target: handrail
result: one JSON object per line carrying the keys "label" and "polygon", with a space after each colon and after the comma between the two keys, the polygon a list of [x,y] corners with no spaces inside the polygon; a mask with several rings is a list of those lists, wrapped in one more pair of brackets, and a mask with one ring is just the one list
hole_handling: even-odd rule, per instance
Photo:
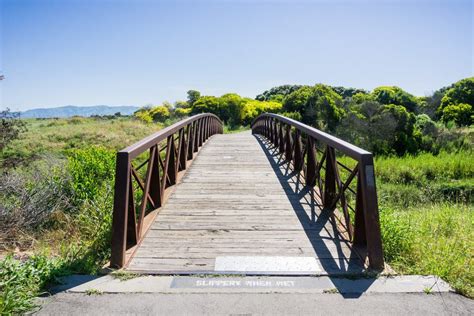
{"label": "handrail", "polygon": [[127,152],[131,158],[134,158],[144,151],[159,142],[165,139],[170,135],[174,134],[178,131],[184,126],[186,126],[191,123],[204,117],[211,117],[213,118],[222,125],[221,121],[216,115],[209,113],[204,113],[202,114],[198,114],[188,118],[182,120],[159,131],[131,145],[120,151],[121,152]]}
{"label": "handrail", "polygon": [[[277,114],[265,113],[255,118],[251,125],[253,134],[259,134],[267,138],[287,161],[292,164],[295,171],[303,173],[306,185],[318,190],[324,211],[332,213],[340,209],[343,218],[341,222],[345,229],[345,233],[357,248],[366,253],[370,268],[380,270],[384,268],[384,264],[374,170],[373,155],[369,152],[345,141],[295,120]],[[354,168],[349,168],[337,160],[336,149],[339,153],[349,156],[357,162]],[[350,205],[350,199],[345,195],[350,192],[355,192],[355,208]],[[350,186],[355,178],[357,178],[357,185],[355,191]],[[353,222],[349,209],[356,211]],[[345,180],[342,176],[342,173],[349,173]],[[344,170],[339,170],[340,165]]]}
{"label": "handrail", "polygon": [[[347,142],[329,134],[295,120],[286,117],[281,115],[270,113],[266,113],[261,115],[263,115],[277,119],[282,122],[289,125],[293,126],[298,129],[302,132],[331,146],[341,151],[352,158],[357,159],[365,155],[372,155],[371,153],[350,143]],[[252,122],[252,126],[260,118],[258,117]]]}
{"label": "handrail", "polygon": [[[149,136],[117,153],[116,164],[114,202],[112,229],[111,259],[110,266],[116,268],[122,268],[127,262],[127,251],[130,252],[133,247],[140,243],[156,212],[163,204],[167,198],[168,188],[176,184],[181,171],[185,172],[189,161],[193,160],[195,155],[208,138],[215,134],[223,133],[223,126],[221,120],[213,114],[203,113],[182,120]],[[140,163],[138,167],[133,166],[133,160],[147,152],[147,158]],[[147,166],[144,175],[140,175],[140,168]],[[135,200],[141,191],[140,203],[136,205]]]}

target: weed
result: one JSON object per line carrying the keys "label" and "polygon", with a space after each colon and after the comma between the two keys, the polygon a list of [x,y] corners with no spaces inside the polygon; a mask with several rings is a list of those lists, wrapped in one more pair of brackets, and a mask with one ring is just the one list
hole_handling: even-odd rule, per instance
{"label": "weed", "polygon": [[121,270],[118,270],[111,273],[111,276],[121,281],[125,281],[133,279],[138,277],[141,275],[133,273]]}
{"label": "weed", "polygon": [[425,287],[423,290],[425,294],[433,294],[432,287]]}
{"label": "weed", "polygon": [[90,296],[91,295],[102,295],[103,293],[102,291],[95,289],[89,289],[85,291],[85,294]]}
{"label": "weed", "polygon": [[326,294],[338,294],[339,292],[340,291],[336,288],[330,288],[332,289],[327,289],[323,290],[323,293]]}

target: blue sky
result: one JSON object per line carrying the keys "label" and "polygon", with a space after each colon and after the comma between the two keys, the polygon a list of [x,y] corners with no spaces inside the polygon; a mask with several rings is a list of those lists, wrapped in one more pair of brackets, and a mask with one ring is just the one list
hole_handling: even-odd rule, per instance
{"label": "blue sky", "polygon": [[251,97],[274,86],[282,84],[309,84],[322,83],[370,89],[382,85],[397,85],[416,95],[424,95],[474,73],[473,22],[473,3],[469,0],[372,1],[368,0],[352,1],[181,1],[43,0],[1,0],[1,30],[0,69],[7,78],[0,83],[0,108],[9,107],[16,110],[67,105],[143,105],[185,99],[187,90],[196,89],[207,95],[220,95],[231,91]]}

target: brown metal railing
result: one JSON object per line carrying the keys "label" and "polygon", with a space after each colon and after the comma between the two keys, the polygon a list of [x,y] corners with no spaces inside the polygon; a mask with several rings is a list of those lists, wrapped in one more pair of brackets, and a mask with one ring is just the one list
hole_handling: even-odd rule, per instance
{"label": "brown metal railing", "polygon": [[199,114],[183,120],[164,129],[118,152],[116,158],[116,172],[112,232],[111,267],[119,268],[124,266],[133,251],[134,246],[138,245],[157,213],[157,209],[162,206],[168,195],[168,188],[176,184],[181,173],[187,168],[188,164],[195,156],[199,149],[210,136],[223,132],[222,122],[214,114]]}
{"label": "brown metal railing", "polygon": [[[370,268],[379,270],[384,268],[382,245],[379,218],[373,158],[371,153],[331,135],[289,118],[279,115],[266,113],[257,117],[252,123],[252,132],[266,137],[284,157],[286,161],[292,163],[295,171],[303,174],[306,185],[313,187],[318,194],[324,211],[342,213],[340,221],[346,232],[344,232],[358,249],[366,253]],[[340,161],[340,155],[352,158],[354,166],[349,167]],[[351,199],[350,194],[355,195],[355,199]],[[355,202],[355,207],[351,206],[351,201]],[[352,182],[357,178],[356,185]],[[343,180],[343,175],[347,176]]]}

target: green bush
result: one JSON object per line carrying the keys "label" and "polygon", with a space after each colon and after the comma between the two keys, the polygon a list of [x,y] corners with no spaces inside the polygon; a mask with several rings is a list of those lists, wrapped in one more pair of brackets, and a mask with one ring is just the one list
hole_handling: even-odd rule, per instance
{"label": "green bush", "polygon": [[0,239],[4,242],[3,246],[7,247],[11,245],[22,246],[16,239],[15,232],[21,231],[26,232],[32,232],[44,226],[50,217],[55,213],[64,211],[70,208],[69,197],[66,187],[70,184],[69,175],[65,169],[65,165],[64,160],[50,157],[44,157],[43,160],[33,162],[28,167],[12,169],[0,174],[0,213]]}
{"label": "green bush", "polygon": [[374,89],[371,93],[372,99],[382,104],[386,105],[393,104],[397,105],[402,106],[408,111],[413,112],[417,109],[418,103],[416,97],[410,94],[398,87],[394,86],[382,86]]}
{"label": "green bush", "polygon": [[155,107],[150,110],[150,114],[155,122],[162,122],[169,118],[170,118],[170,111],[168,107],[164,106],[158,106],[156,107]]}
{"label": "green bush", "polygon": [[283,101],[283,111],[290,112],[298,112],[301,114],[303,122],[312,126],[325,130],[334,131],[339,122],[345,114],[345,110],[342,106],[342,97],[334,91],[331,87],[322,84],[318,84],[312,87],[304,86],[286,96]]}
{"label": "green bush", "polygon": [[458,104],[446,106],[442,111],[442,120],[446,122],[453,121],[459,126],[467,126],[471,125],[474,121],[474,112],[473,107],[469,104],[463,103]]}
{"label": "green bush", "polygon": [[35,255],[23,261],[15,259],[10,255],[0,261],[0,315],[22,314],[30,310],[36,306],[34,300],[35,296],[39,295],[41,290],[47,283],[52,281],[56,275],[60,274],[59,266],[61,261],[48,258],[42,255]]}
{"label": "green bush", "polygon": [[114,179],[115,169],[115,162],[116,156],[115,151],[99,146],[82,149],[75,149],[67,151],[68,165],[68,169],[71,175],[71,188],[77,205],[82,203],[87,200],[95,200],[105,183],[112,185]]}
{"label": "green bush", "polygon": [[440,106],[438,109],[439,112],[443,110],[447,106],[457,104],[466,103],[464,104],[474,105],[474,77],[469,77],[471,78],[466,78],[459,81],[453,84],[446,92],[442,98]]}

